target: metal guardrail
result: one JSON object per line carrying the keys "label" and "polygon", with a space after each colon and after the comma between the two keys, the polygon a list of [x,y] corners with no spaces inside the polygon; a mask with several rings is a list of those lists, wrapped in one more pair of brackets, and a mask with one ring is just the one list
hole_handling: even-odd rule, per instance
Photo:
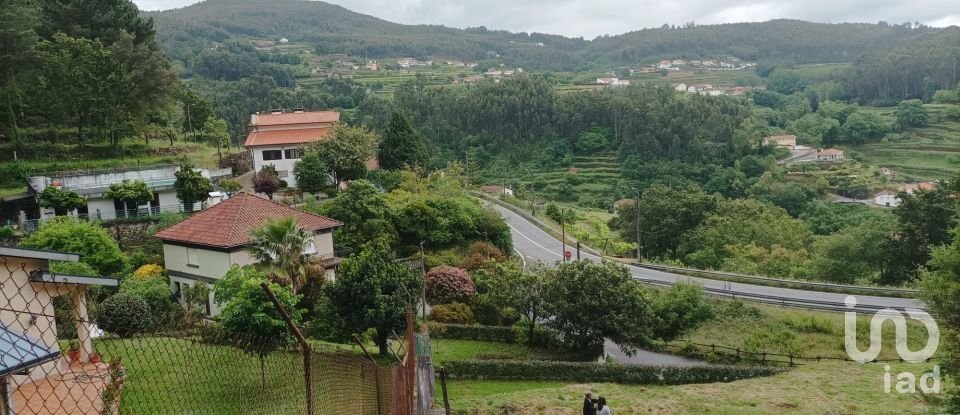
{"label": "metal guardrail", "polygon": [[713,275],[733,279],[765,283],[766,285],[775,284],[790,285],[820,291],[834,290],[839,292],[846,291],[871,292],[879,294],[896,294],[900,296],[910,297],[914,297],[919,294],[919,290],[893,287],[880,287],[849,285],[775,278],[749,275],[719,271],[705,270],[669,266],[663,265],[641,263],[643,264],[632,264],[637,267],[668,272],[686,274],[700,274]]}
{"label": "metal guardrail", "polygon": [[[737,291],[730,289],[720,289],[716,288],[702,287],[704,293],[717,297],[723,297],[735,300],[743,300],[781,306],[826,311],[844,312],[849,311],[854,311],[866,313],[873,313],[889,307],[867,304],[858,304],[852,308],[847,307],[845,303],[841,302],[786,297]],[[668,287],[674,283],[665,281],[655,280],[634,276],[634,279],[646,284]],[[925,310],[924,306],[917,306],[918,309]]]}

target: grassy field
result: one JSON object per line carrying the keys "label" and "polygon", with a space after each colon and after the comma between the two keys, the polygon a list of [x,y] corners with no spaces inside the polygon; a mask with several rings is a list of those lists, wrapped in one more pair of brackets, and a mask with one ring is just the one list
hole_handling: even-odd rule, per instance
{"label": "grassy field", "polygon": [[[951,177],[960,169],[960,122],[948,120],[942,115],[948,104],[927,104],[926,107],[930,115],[930,121],[925,128],[911,128],[899,133],[890,133],[881,142],[868,144],[852,148],[872,164],[891,168],[903,174],[926,180],[941,179]],[[876,113],[889,122],[894,122],[893,107],[873,108],[864,106],[862,110]]]}
{"label": "grassy field", "polygon": [[[579,414],[584,392],[589,391],[607,397],[610,406],[616,414],[800,414],[852,414],[875,415],[925,414],[931,409],[928,399],[919,394],[885,393],[883,387],[884,366],[849,363],[821,363],[801,367],[773,377],[744,380],[728,383],[701,384],[677,386],[653,386],[606,384],[573,384],[554,382],[454,381],[448,382],[450,401],[456,414]],[[891,367],[891,373],[910,371],[918,376],[928,366],[896,364]]]}
{"label": "grassy field", "polygon": [[[270,414],[305,413],[302,354],[280,351],[268,354],[262,364],[256,355],[247,354],[237,347],[205,344],[184,339],[165,337],[134,338],[95,341],[95,348],[108,360],[114,357],[120,357],[127,373],[121,398],[120,413],[141,414],[182,414],[189,413],[218,414],[257,413]],[[314,341],[311,348],[318,353],[313,360],[315,371],[314,384],[320,413],[332,413],[335,405],[337,409],[363,409],[353,407],[363,404],[363,399],[356,396],[365,387],[359,363],[364,359],[356,345],[340,345]],[[386,362],[391,365],[393,361],[391,356]]]}
{"label": "grassy field", "polygon": [[[509,381],[453,380],[448,382],[450,400],[455,414],[577,414],[584,391],[607,397],[616,414],[769,414],[774,413],[805,414],[926,414],[938,398],[915,394],[885,393],[884,388],[885,365],[879,363],[861,364],[853,362],[825,360],[821,362],[806,362],[778,376],[723,383],[670,386],[530,381],[513,382]],[[688,337],[693,341],[744,348],[759,347],[771,352],[781,352],[784,344],[795,343],[795,350],[804,354],[840,357],[846,355],[843,346],[843,314],[724,302],[718,302],[717,316]],[[436,359],[467,358],[481,351],[522,350],[522,346],[449,340],[446,350],[434,348]],[[893,363],[890,372],[895,386],[897,373],[912,372],[917,378],[935,365]],[[892,327],[885,327],[881,359],[896,358]],[[910,325],[911,350],[918,350],[927,335],[918,326]],[[857,336],[864,350],[867,335],[865,331]],[[866,327],[868,316],[860,316],[858,326]],[[779,339],[773,342],[756,342],[757,337]]]}
{"label": "grassy field", "polygon": [[[847,357],[844,345],[844,315],[840,313],[814,311],[722,300],[716,300],[714,318],[686,337],[693,342],[731,347],[760,352],[841,358]],[[916,321],[908,320],[908,343],[912,350],[919,350],[927,340],[926,329]],[[878,359],[897,359],[893,326],[890,322],[884,324],[883,337],[883,347]],[[866,350],[869,339],[869,315],[860,315],[857,323],[858,343],[861,350]]]}

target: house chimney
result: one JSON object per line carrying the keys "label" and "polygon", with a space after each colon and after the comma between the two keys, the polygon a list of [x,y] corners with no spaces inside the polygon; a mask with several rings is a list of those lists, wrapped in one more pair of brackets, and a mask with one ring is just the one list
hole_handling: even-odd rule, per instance
{"label": "house chimney", "polygon": [[294,108],[293,111],[293,113],[304,113],[304,108]]}
{"label": "house chimney", "polygon": [[271,115],[277,115],[282,114],[282,109],[280,108],[276,108],[278,109],[270,109]]}

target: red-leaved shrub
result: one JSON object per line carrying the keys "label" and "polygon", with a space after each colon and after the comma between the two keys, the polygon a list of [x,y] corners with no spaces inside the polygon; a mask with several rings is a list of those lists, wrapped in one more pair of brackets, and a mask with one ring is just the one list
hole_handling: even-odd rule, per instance
{"label": "red-leaved shrub", "polygon": [[448,266],[438,266],[433,268],[426,274],[425,285],[426,296],[428,301],[432,304],[445,304],[455,302],[468,303],[476,293],[476,288],[472,279],[465,269]]}

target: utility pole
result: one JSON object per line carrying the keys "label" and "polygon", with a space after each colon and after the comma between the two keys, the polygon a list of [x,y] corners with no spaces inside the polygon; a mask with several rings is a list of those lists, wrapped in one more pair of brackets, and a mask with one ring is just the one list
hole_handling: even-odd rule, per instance
{"label": "utility pole", "polygon": [[[187,115],[188,131],[192,131],[193,127],[190,114],[190,104],[186,104],[187,111]],[[187,135],[185,131],[185,142],[187,142]]]}
{"label": "utility pole", "polygon": [[422,307],[423,319],[426,324],[427,320],[426,300],[425,293],[425,266],[424,243],[422,240],[420,243],[420,252],[421,256],[420,261],[421,275],[423,280],[422,289]]}
{"label": "utility pole", "polygon": [[531,215],[535,217],[536,216],[535,207],[535,188],[533,176],[533,172],[528,170],[528,171],[530,178],[530,185],[529,183],[531,194]]}
{"label": "utility pole", "polygon": [[561,221],[560,219],[561,230],[562,238],[561,236],[562,249],[561,253],[562,259],[565,263],[566,259],[565,236],[565,227],[564,223],[565,215],[565,210],[561,208]]}
{"label": "utility pole", "polygon": [[635,206],[636,214],[636,225],[637,247],[637,263],[642,262],[641,234],[640,231],[640,205],[641,193],[639,189],[635,189],[637,193],[637,197]]}

